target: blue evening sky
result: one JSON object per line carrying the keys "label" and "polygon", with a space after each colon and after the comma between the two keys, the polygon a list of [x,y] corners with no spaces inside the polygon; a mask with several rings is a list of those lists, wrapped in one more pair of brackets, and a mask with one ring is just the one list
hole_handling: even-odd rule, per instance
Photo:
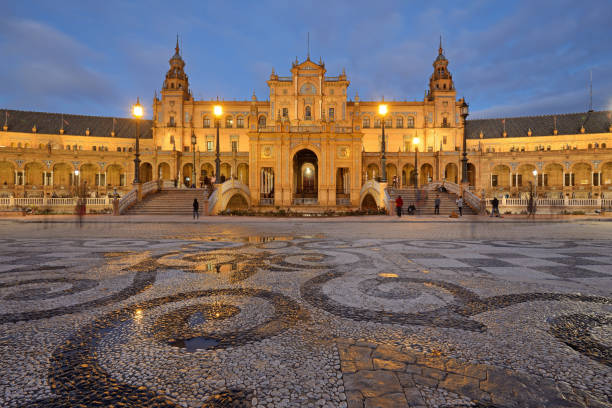
{"label": "blue evening sky", "polygon": [[160,89],[178,33],[192,91],[196,99],[249,99],[254,90],[260,99],[267,99],[266,81],[273,67],[279,75],[287,75],[296,56],[302,61],[306,56],[306,37],[310,31],[311,59],[324,61],[329,75],[337,75],[344,66],[350,82],[349,99],[358,92],[362,100],[422,100],[431,73],[440,33],[459,96],[465,95],[471,106],[472,117],[494,117],[587,111],[589,72],[593,74],[593,106],[595,110],[612,109],[611,0],[443,1],[374,0],[280,1],[155,1],[88,1],[78,0],[28,1],[0,0],[0,108],[127,117],[130,105],[139,95],[149,112],[154,92]]}

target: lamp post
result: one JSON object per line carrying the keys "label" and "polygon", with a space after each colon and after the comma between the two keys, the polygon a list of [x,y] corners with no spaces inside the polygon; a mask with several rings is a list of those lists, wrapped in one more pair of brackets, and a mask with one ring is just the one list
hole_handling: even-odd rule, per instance
{"label": "lamp post", "polygon": [[80,192],[79,173],[80,173],[78,169],[74,170],[74,177],[75,195],[78,197],[80,197]]}
{"label": "lamp post", "polygon": [[193,128],[192,130],[191,139],[193,154],[193,158],[192,179],[192,185],[197,188],[196,171],[196,154],[195,149],[197,140]]}
{"label": "lamp post", "polygon": [[382,104],[378,106],[379,115],[380,115],[382,119],[382,130],[381,153],[381,182],[387,182],[386,167],[386,154],[385,131],[385,117],[388,111],[388,108],[386,104]]}
{"label": "lamp post", "polygon": [[415,149],[415,153],[414,172],[414,189],[418,188],[418,149],[419,139],[418,137],[414,137],[412,141],[413,144]]}
{"label": "lamp post", "polygon": [[466,119],[469,114],[469,105],[465,102],[464,98],[460,107],[460,113],[462,118],[463,132],[463,152],[462,154],[463,158],[461,159],[462,165],[462,184],[469,184],[468,173],[467,169],[468,167],[467,151],[466,146]]}
{"label": "lamp post", "polygon": [[537,191],[538,177],[538,171],[534,169],[532,173],[534,177],[534,200],[537,195]]}
{"label": "lamp post", "polygon": [[132,111],[133,116],[136,120],[136,134],[135,155],[134,164],[135,162],[134,184],[140,184],[139,172],[140,160],[139,143],[140,131],[139,133],[140,123],[140,119],[143,115],[143,108],[139,101],[139,98],[137,98],[137,103],[133,106]]}
{"label": "lamp post", "polygon": [[215,105],[213,109],[214,115],[216,118],[216,144],[215,175],[215,184],[219,184],[220,176],[220,147],[219,149],[220,141],[220,119],[223,111],[221,105]]}

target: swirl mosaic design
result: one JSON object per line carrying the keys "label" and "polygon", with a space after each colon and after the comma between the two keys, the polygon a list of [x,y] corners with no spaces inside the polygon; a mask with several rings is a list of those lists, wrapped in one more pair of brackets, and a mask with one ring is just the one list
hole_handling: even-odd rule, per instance
{"label": "swirl mosaic design", "polygon": [[[143,386],[135,386],[116,380],[97,363],[95,355],[96,346],[108,331],[124,322],[132,319],[137,315],[159,306],[194,299],[204,299],[216,296],[258,297],[270,303],[274,310],[269,319],[262,324],[240,331],[225,333],[211,349],[241,346],[280,334],[298,322],[309,319],[308,314],[292,299],[282,294],[260,289],[211,289],[184,293],[153,299],[112,312],[85,326],[53,352],[48,380],[52,389],[61,396],[36,402],[27,405],[33,407],[79,406],[77,405],[94,406],[101,399],[107,404],[135,406],[176,407],[176,404],[165,396],[157,395]],[[180,337],[205,334],[188,329],[187,320],[195,313],[200,313],[205,317],[217,319],[229,318],[239,312],[238,308],[225,304],[198,304],[176,309],[164,315],[156,321],[158,339],[162,341],[178,341]],[[249,394],[246,390],[227,390],[210,397],[204,406],[248,406]]]}
{"label": "swirl mosaic design", "polygon": [[[395,312],[376,310],[345,305],[327,295],[324,290],[325,285],[335,279],[342,278],[346,272],[333,271],[322,274],[311,279],[302,285],[301,290],[302,297],[314,306],[341,317],[359,321],[368,321],[380,323],[412,325],[422,325],[435,327],[454,328],[472,331],[486,331],[486,326],[468,318],[477,314],[498,309],[525,302],[546,300],[550,301],[567,300],[612,304],[612,299],[603,297],[572,294],[544,293],[530,293],[503,295],[485,298],[481,298],[469,290],[458,285],[443,281],[429,279],[407,278],[386,278],[380,277],[368,280],[361,284],[365,296],[369,295],[386,298],[395,298],[398,294],[381,292],[377,286],[386,282],[403,283],[417,283],[421,285],[428,285],[428,289],[411,287],[412,296],[420,296],[433,288],[441,289],[453,296],[454,302],[438,308],[410,313]],[[377,284],[371,288],[373,282]]]}
{"label": "swirl mosaic design", "polygon": [[612,325],[612,316],[577,314],[560,316],[551,322],[550,331],[555,337],[576,351],[602,364],[612,367],[612,348],[599,342],[590,332],[594,328]]}
{"label": "swirl mosaic design", "polygon": [[[97,281],[89,279],[73,279],[61,278],[50,278],[32,279],[9,283],[0,283],[0,289],[7,288],[13,288],[23,286],[27,287],[15,292],[3,296],[3,300],[16,300],[20,301],[37,300],[42,300],[51,299],[76,293],[92,289],[97,286]],[[64,289],[53,288],[56,286],[64,286],[69,284],[69,287]]]}

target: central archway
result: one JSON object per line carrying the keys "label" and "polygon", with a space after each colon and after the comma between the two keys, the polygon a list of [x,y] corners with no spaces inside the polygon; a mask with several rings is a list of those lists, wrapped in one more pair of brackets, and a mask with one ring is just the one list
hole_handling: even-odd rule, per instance
{"label": "central archway", "polygon": [[294,200],[297,204],[316,203],[318,196],[318,159],[315,153],[308,149],[302,149],[295,154],[293,158],[293,174],[294,196]]}

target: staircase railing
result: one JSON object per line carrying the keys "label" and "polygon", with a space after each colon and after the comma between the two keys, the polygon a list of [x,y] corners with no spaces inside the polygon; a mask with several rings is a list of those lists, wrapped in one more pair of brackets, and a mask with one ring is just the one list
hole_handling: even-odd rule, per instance
{"label": "staircase railing", "polygon": [[219,188],[215,188],[212,193],[208,198],[208,214],[212,214],[218,199],[219,195]]}
{"label": "staircase railing", "polygon": [[[138,199],[138,192],[137,188],[133,188],[133,189],[122,197],[119,202],[119,214],[124,214]],[[159,191],[161,182],[158,180],[152,180],[141,185],[141,198],[145,197],[149,194]]]}
{"label": "staircase railing", "polygon": [[450,192],[458,196],[462,196],[466,204],[470,207],[478,214],[482,213],[484,210],[484,203],[480,197],[479,197],[473,192],[467,189],[462,188],[462,186],[458,184],[445,181],[435,181],[423,186],[426,189],[430,190],[434,190],[442,186],[443,186]]}
{"label": "staircase railing", "polygon": [[137,198],[137,189],[135,188],[129,192],[122,197],[119,201],[119,214],[123,214],[136,202]]}

